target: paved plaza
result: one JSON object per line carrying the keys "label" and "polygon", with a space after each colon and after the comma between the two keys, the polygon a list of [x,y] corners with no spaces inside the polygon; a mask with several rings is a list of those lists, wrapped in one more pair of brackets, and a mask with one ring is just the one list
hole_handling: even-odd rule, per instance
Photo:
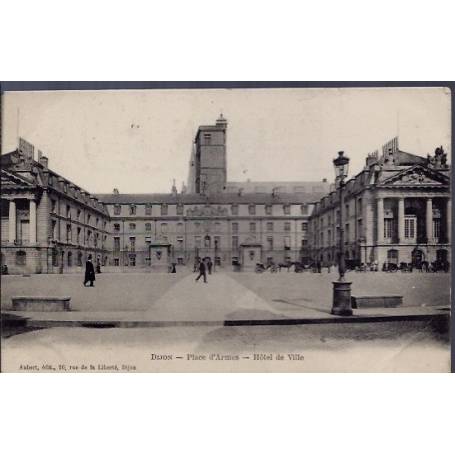
{"label": "paved plaza", "polygon": [[[326,314],[330,312],[332,297],[332,282],[338,278],[336,272],[319,274],[307,272],[298,274],[293,272],[269,273],[237,273],[220,271],[208,276],[208,283],[194,281],[196,275],[181,267],[177,274],[145,273],[116,274],[112,273],[98,274],[94,289],[82,286],[82,276],[78,274],[17,276],[2,276],[2,311],[11,306],[11,297],[21,295],[46,296],[71,296],[72,310],[80,312],[153,312],[165,320],[216,320],[246,318],[276,314],[284,314],[290,317],[302,314]],[[378,272],[362,273],[350,272],[346,278],[352,282],[352,295],[403,295],[403,307],[449,306],[450,302],[450,274],[408,273],[388,273]]]}
{"label": "paved plaza", "polygon": [[[183,268],[176,274],[152,274],[138,273],[97,275],[96,286],[84,288],[81,283],[82,277],[76,274],[56,275],[4,276],[2,291],[2,310],[7,312],[13,295],[71,295],[72,312],[13,313],[40,320],[55,321],[45,329],[27,332],[4,338],[2,344],[2,368],[16,371],[20,364],[48,363],[55,365],[70,359],[76,365],[85,362],[99,363],[100,358],[107,364],[134,364],[138,371],[283,371],[290,370],[298,371],[449,371],[450,351],[447,337],[436,334],[427,322],[414,320],[333,324],[243,326],[225,327],[225,321],[279,321],[286,319],[337,319],[331,315],[332,281],[338,277],[335,273],[327,274],[282,272],[274,274],[219,272],[208,276],[208,283],[195,282],[195,275]],[[403,308],[354,310],[356,316],[423,315],[449,305],[450,274],[360,273],[351,272],[347,277],[353,281],[352,295],[402,294]],[[249,362],[255,353],[303,353],[305,362],[280,363],[275,361]],[[238,356],[238,362],[188,361],[186,353],[207,353],[212,352]],[[150,361],[151,353],[171,353],[173,361]],[[63,321],[87,321],[83,327],[62,327],[57,324]],[[125,325],[109,326],[109,321],[126,321]],[[140,322],[162,322],[149,326],[141,326]],[[105,325],[89,325],[103,320]],[[129,325],[128,321],[139,322]]]}

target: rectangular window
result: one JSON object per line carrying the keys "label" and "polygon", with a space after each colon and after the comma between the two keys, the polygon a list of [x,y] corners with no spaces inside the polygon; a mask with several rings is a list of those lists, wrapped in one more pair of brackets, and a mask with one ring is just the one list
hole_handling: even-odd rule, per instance
{"label": "rectangular window", "polygon": [[168,215],[168,205],[166,204],[161,204],[161,215],[164,216]]}
{"label": "rectangular window", "polygon": [[120,230],[120,224],[116,223],[114,225],[114,232],[119,232]]}
{"label": "rectangular window", "polygon": [[214,236],[214,247],[215,245],[218,249],[219,248],[221,247],[220,236]]}
{"label": "rectangular window", "polygon": [[308,230],[308,223],[306,222],[302,222],[301,224],[301,228],[302,232],[307,232]]}
{"label": "rectangular window", "polygon": [[178,237],[177,240],[177,247],[179,250],[183,250],[183,239],[182,237]]}
{"label": "rectangular window", "polygon": [[69,205],[67,205],[66,208],[66,216],[67,218],[71,218],[71,209]]}
{"label": "rectangular window", "polygon": [[284,231],[285,231],[289,232],[291,229],[291,223],[289,222],[285,222],[284,225]]}
{"label": "rectangular window", "polygon": [[66,236],[66,240],[68,243],[72,241],[72,231],[71,224],[69,224],[67,225]]}
{"label": "rectangular window", "polygon": [[291,237],[285,236],[284,239],[284,246],[286,250],[289,250],[290,248],[290,243],[291,245],[290,238]]}
{"label": "rectangular window", "polygon": [[250,230],[250,232],[256,232],[256,223],[252,222],[249,224]]}
{"label": "rectangular window", "polygon": [[287,204],[283,206],[284,214],[286,215],[290,215],[291,210],[290,209],[290,205]]}
{"label": "rectangular window", "polygon": [[129,214],[131,215],[135,215],[136,213],[136,205],[132,204],[130,206]]}
{"label": "rectangular window", "polygon": [[161,227],[161,233],[167,233],[168,231],[168,227],[167,223],[161,223],[160,229]]}
{"label": "rectangular window", "polygon": [[201,238],[200,236],[196,236],[195,239],[195,246],[196,248],[200,248],[201,246]]}
{"label": "rectangular window", "polygon": [[231,209],[232,216],[233,215],[238,215],[238,204],[232,204]]}
{"label": "rectangular window", "polygon": [[393,235],[393,229],[394,225],[393,223],[393,219],[389,218],[385,218],[384,221],[384,238],[389,239],[391,239]]}
{"label": "rectangular window", "polygon": [[302,247],[306,247],[308,244],[308,240],[306,239],[302,239],[301,241],[301,245]]}
{"label": "rectangular window", "polygon": [[145,215],[151,215],[152,213],[152,205],[150,204],[146,204],[145,207]]}
{"label": "rectangular window", "polygon": [[256,206],[254,204],[250,204],[248,207],[249,215],[255,215],[256,213]]}
{"label": "rectangular window", "polygon": [[56,228],[57,224],[55,220],[52,220],[52,238],[53,240],[57,240],[57,230]]}
{"label": "rectangular window", "polygon": [[137,266],[136,265],[136,255],[130,255],[129,258],[129,265],[133,267]]}
{"label": "rectangular window", "polygon": [[267,239],[267,246],[269,250],[273,250],[273,236],[268,236]]}
{"label": "rectangular window", "polygon": [[239,229],[238,230],[239,226],[237,222],[233,222],[232,225],[232,232],[234,233],[238,233]]}
{"label": "rectangular window", "polygon": [[119,266],[119,258],[114,258],[114,266]]}
{"label": "rectangular window", "polygon": [[57,201],[53,199],[51,199],[51,211],[52,213],[56,213],[56,207]]}
{"label": "rectangular window", "polygon": [[433,238],[438,239],[440,238],[441,232],[441,220],[439,219],[433,219]]}
{"label": "rectangular window", "polygon": [[265,211],[266,215],[272,215],[272,205],[269,205],[269,204],[265,206]]}
{"label": "rectangular window", "polygon": [[129,238],[130,244],[130,251],[135,251],[136,238],[135,237],[131,237]]}
{"label": "rectangular window", "polygon": [[301,206],[301,215],[307,215],[307,205],[303,204]]}
{"label": "rectangular window", "polygon": [[129,223],[129,229],[130,231],[134,231],[136,228],[136,224],[134,223]]}
{"label": "rectangular window", "polygon": [[238,249],[239,241],[238,237],[237,236],[233,236],[232,239],[232,249]]}
{"label": "rectangular window", "polygon": [[151,231],[151,223],[145,223],[145,231]]}
{"label": "rectangular window", "polygon": [[272,230],[273,232],[273,222],[267,222],[266,227],[267,231],[271,232]]}
{"label": "rectangular window", "polygon": [[211,134],[209,133],[204,133],[204,145],[210,145],[211,143]]}
{"label": "rectangular window", "polygon": [[405,217],[405,238],[410,239],[414,239],[415,237],[415,224],[416,218],[414,217]]}
{"label": "rectangular window", "polygon": [[184,213],[184,208],[183,204],[177,204],[177,215],[183,215]]}

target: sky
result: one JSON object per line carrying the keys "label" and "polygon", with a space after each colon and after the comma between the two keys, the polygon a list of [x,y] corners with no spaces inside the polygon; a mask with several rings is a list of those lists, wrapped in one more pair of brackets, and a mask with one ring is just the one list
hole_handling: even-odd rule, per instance
{"label": "sky", "polygon": [[333,182],[334,174],[332,161],[341,149],[350,157],[350,176],[362,170],[366,156],[398,134],[400,150],[425,156],[441,144],[450,156],[450,91],[446,88],[376,88],[302,89],[142,90],[6,92],[3,99],[2,154],[15,150],[18,135],[32,143],[48,157],[50,168],[92,193],[110,193],[115,188],[124,193],[169,192],[174,178],[179,190],[183,181],[187,181],[192,142],[199,125],[214,124],[221,111],[228,121],[227,144],[228,181],[319,181],[325,178]]}

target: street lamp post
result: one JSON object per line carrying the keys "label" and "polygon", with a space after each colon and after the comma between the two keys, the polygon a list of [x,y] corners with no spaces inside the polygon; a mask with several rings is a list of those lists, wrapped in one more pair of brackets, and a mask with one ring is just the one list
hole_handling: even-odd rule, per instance
{"label": "street lamp post", "polygon": [[214,244],[215,245],[214,250],[214,256],[213,269],[214,273],[216,269],[217,253],[218,245],[218,241],[219,240],[215,239]]}
{"label": "street lamp post", "polygon": [[348,174],[349,158],[345,156],[343,151],[340,151],[337,158],[333,160],[336,177],[336,184],[338,182],[340,202],[340,217],[339,240],[340,244],[338,266],[339,276],[338,280],[333,282],[333,293],[332,314],[340,316],[351,316],[353,313],[351,303],[351,285],[352,283],[345,280],[346,267],[345,263],[344,244],[344,219],[343,215],[344,211],[344,200],[343,195],[344,181]]}

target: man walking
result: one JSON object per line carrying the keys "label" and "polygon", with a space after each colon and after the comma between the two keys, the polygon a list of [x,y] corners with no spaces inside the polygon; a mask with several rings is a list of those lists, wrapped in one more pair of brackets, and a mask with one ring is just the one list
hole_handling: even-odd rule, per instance
{"label": "man walking", "polygon": [[212,271],[212,266],[213,264],[211,258],[209,258],[207,262],[207,266],[209,275],[211,275]]}
{"label": "man walking", "polygon": [[94,267],[92,261],[92,255],[89,255],[87,261],[86,260],[85,276],[83,285],[86,286],[87,282],[90,282],[90,287],[94,287],[95,275]]}
{"label": "man walking", "polygon": [[204,283],[207,283],[206,267],[204,263],[204,261],[200,260],[199,263],[199,274],[195,281],[197,282],[202,276],[204,280]]}

